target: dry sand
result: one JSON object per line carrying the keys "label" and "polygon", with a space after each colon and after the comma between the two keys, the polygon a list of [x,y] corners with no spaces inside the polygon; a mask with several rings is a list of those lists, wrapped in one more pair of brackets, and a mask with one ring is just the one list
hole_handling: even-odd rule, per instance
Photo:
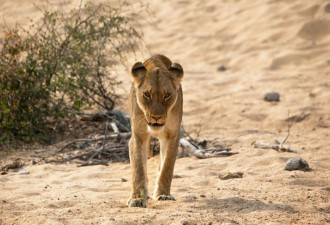
{"label": "dry sand", "polygon": [[[0,176],[0,224],[273,224],[330,224],[330,36],[330,0],[301,1],[265,0],[261,1],[245,0],[230,1],[226,0],[191,1],[179,0],[149,1],[149,12],[153,14],[139,23],[143,26],[144,39],[148,49],[130,60],[132,64],[136,59],[142,61],[154,53],[162,53],[183,66],[185,73],[183,84],[184,94],[184,124],[187,129],[193,129],[201,124],[201,136],[207,139],[218,137],[221,142],[231,145],[239,154],[230,157],[205,159],[183,158],[177,160],[175,174],[182,177],[173,180],[172,193],[176,198],[176,202],[157,202],[150,200],[148,209],[127,208],[125,203],[129,195],[130,183],[130,165],[125,163],[115,163],[108,166],[78,167],[74,164],[64,165],[44,164],[24,167],[30,175],[19,175],[15,172]],[[38,11],[31,5],[33,1],[11,0],[0,2],[0,11],[5,17],[8,24],[14,24],[14,20],[24,21],[25,16],[38,17]],[[281,153],[273,150],[252,148],[251,141],[260,140],[271,143],[276,139],[284,139],[287,129],[288,110],[293,117],[290,137],[286,143],[299,153]],[[285,162],[292,157],[301,157],[308,161],[312,171],[284,171]],[[158,156],[148,160],[150,191],[154,188]],[[270,103],[263,100],[264,93],[275,90],[280,93],[280,103]],[[219,180],[218,175],[239,171],[245,173],[241,179]],[[129,89],[129,72],[123,70],[120,78],[124,81],[125,91]],[[216,71],[221,64],[228,69],[223,72]],[[123,183],[122,178],[129,180]]]}

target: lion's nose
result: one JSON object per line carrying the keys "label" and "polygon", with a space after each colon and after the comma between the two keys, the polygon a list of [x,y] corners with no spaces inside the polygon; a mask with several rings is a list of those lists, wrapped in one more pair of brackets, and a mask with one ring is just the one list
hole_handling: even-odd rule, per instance
{"label": "lion's nose", "polygon": [[162,116],[156,115],[152,115],[151,117],[157,121],[158,120],[162,118]]}

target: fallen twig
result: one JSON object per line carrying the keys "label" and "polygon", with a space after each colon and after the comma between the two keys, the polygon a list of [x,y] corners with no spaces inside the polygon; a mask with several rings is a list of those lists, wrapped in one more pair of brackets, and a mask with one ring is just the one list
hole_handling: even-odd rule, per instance
{"label": "fallen twig", "polygon": [[294,150],[288,147],[283,146],[283,144],[281,147],[281,143],[277,142],[276,141],[276,145],[272,145],[263,143],[263,142],[254,141],[250,144],[252,145],[256,148],[269,149],[273,149],[280,152],[290,152],[297,153],[297,150]]}
{"label": "fallen twig", "polygon": [[[280,152],[291,152],[296,153],[299,151],[295,150],[294,150],[289,147],[285,147],[284,145],[290,135],[290,130],[291,124],[290,126],[290,121],[291,120],[287,119],[288,125],[288,132],[284,139],[281,142],[277,140],[275,140],[276,145],[272,145],[263,143],[263,142],[254,141],[250,144],[252,145],[256,148],[269,149],[273,149]],[[289,117],[289,111],[288,113],[288,119]]]}

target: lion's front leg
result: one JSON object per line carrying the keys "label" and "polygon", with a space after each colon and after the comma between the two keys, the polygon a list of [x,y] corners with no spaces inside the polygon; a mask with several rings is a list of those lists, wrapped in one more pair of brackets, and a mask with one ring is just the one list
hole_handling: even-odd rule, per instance
{"label": "lion's front leg", "polygon": [[132,136],[129,145],[129,151],[130,161],[132,173],[132,181],[131,194],[130,198],[126,204],[130,207],[147,207],[148,203],[148,189],[147,166],[147,144],[149,143],[148,139],[144,141],[135,136]]}
{"label": "lion's front leg", "polygon": [[179,141],[178,135],[175,135],[177,136],[171,138],[165,139],[160,139],[161,149],[161,160],[157,178],[156,183],[155,192],[154,190],[153,198],[156,200],[175,200],[175,199],[170,193],[172,179],[177,152]]}

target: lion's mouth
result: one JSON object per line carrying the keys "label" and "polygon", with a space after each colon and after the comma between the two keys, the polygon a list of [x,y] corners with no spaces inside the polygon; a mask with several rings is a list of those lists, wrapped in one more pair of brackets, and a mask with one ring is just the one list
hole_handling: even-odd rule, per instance
{"label": "lion's mouth", "polygon": [[151,127],[160,127],[164,126],[164,124],[154,123],[149,123],[147,124]]}

